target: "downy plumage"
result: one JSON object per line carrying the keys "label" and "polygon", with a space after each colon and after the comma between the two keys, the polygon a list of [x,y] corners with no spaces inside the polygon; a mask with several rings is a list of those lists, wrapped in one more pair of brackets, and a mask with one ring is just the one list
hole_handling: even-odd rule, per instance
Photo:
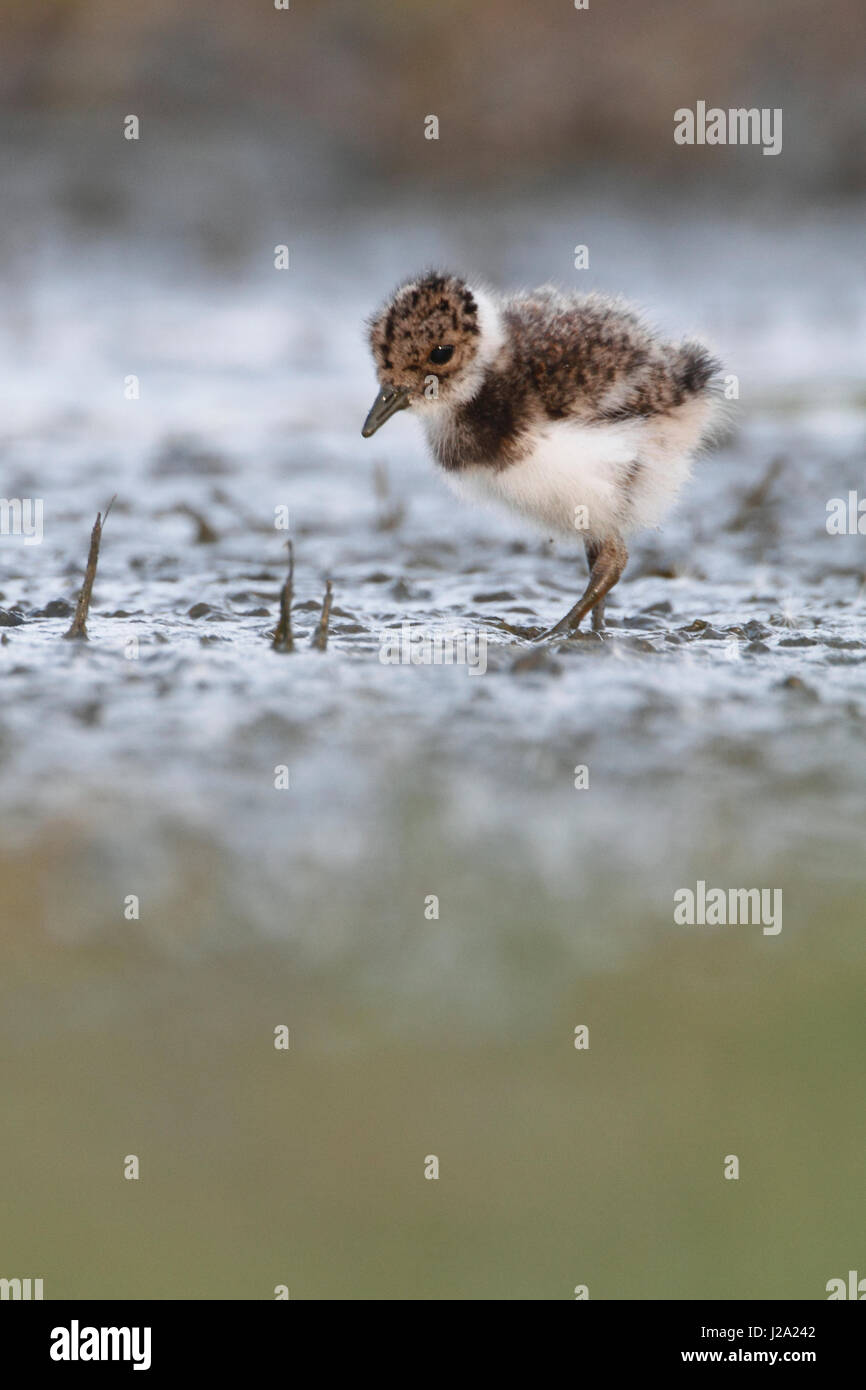
{"label": "downy plumage", "polygon": [[368,438],[394,413],[407,407],[422,420],[434,457],[458,493],[505,504],[552,533],[584,539],[590,571],[589,585],[571,611],[545,636],[569,634],[591,610],[594,629],[602,628],[605,596],[619,579],[627,563],[626,535],[659,523],[688,477],[695,452],[718,416],[717,363],[702,344],[688,340],[675,345],[656,336],[628,304],[599,295],[563,294],[550,287],[503,298],[470,285],[455,275],[433,272],[401,285],[369,323],[369,336],[381,389],[361,432]]}

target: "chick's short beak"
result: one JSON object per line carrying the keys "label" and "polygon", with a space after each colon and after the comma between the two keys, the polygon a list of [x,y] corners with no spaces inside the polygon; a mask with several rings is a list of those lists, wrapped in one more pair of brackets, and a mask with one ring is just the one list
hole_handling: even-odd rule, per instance
{"label": "chick's short beak", "polygon": [[368,414],[361,431],[363,437],[367,438],[373,435],[390,417],[410,404],[410,393],[408,388],[384,387],[379,393]]}

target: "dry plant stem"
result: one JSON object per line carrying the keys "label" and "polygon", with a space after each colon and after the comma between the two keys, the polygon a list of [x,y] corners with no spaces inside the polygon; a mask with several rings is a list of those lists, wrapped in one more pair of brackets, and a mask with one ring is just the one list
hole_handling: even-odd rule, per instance
{"label": "dry plant stem", "polygon": [[756,522],[761,523],[762,519],[760,513],[771,504],[770,494],[777,479],[784,471],[786,460],[782,456],[772,460],[764,476],[755,487],[742,496],[737,512],[727,525],[726,529],[735,533]]}
{"label": "dry plant stem", "polygon": [[197,529],[195,539],[195,544],[213,544],[219,540],[218,534],[203,515],[189,505],[184,503],[175,508],[177,512],[190,518],[195,524]]}
{"label": "dry plant stem", "polygon": [[272,642],[272,650],[286,653],[294,651],[294,645],[291,624],[291,608],[293,597],[293,580],[294,560],[292,542],[287,542],[289,555],[288,574],[280,593],[280,617]]}
{"label": "dry plant stem", "polygon": [[332,600],[332,586],[329,579],[326,583],[326,592],[324,597],[320,619],[311,641],[311,647],[324,652],[327,647],[329,622]]}
{"label": "dry plant stem", "polygon": [[109,514],[115,498],[113,496],[103,516],[98,512],[91,534],[89,551],[84,580],[79,596],[73,620],[68,630],[63,635],[65,639],[89,640],[86,625],[91,600],[92,592],[98,565],[102,528]]}

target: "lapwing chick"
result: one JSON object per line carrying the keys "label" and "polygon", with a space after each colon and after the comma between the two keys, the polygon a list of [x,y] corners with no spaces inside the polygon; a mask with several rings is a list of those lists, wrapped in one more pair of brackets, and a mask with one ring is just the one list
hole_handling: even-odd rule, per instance
{"label": "lapwing chick", "polygon": [[576,604],[544,637],[570,635],[591,611],[594,630],[603,628],[605,597],[621,577],[627,562],[626,537],[643,528],[657,526],[688,476],[695,451],[707,437],[719,412],[718,364],[699,341],[667,342],[650,330],[632,306],[603,296],[562,293],[551,287],[504,297],[470,285],[454,274],[430,272],[401,285],[369,322],[369,339],[381,388],[361,431],[368,438],[398,411],[409,409],[422,420],[433,456],[452,485],[462,495],[502,503],[554,534],[584,539],[590,579]]}

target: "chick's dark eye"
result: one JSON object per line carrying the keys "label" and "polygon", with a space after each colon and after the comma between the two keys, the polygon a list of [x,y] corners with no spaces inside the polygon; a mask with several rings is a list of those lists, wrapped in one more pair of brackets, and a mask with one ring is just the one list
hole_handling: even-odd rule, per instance
{"label": "chick's dark eye", "polygon": [[434,364],[439,365],[447,363],[450,359],[454,350],[453,346],[449,345],[440,345],[433,348],[429,354],[429,361]]}

